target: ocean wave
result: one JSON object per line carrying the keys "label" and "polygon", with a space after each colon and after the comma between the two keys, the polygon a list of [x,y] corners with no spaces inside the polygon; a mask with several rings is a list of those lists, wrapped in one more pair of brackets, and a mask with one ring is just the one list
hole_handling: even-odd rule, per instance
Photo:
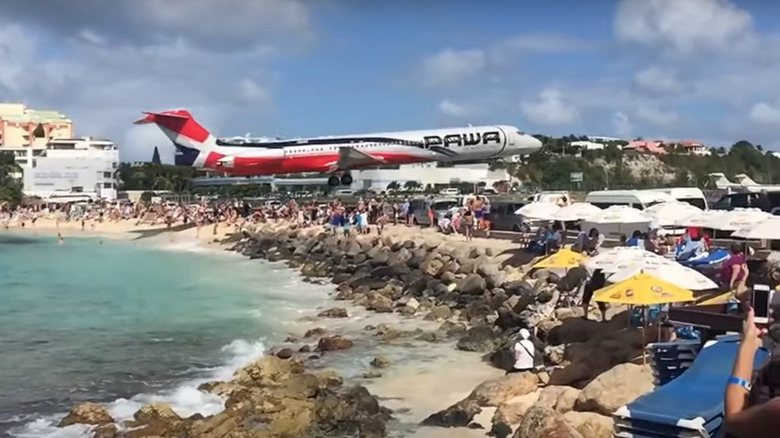
{"label": "ocean wave", "polygon": [[[237,369],[262,357],[266,346],[260,341],[252,342],[244,340],[235,340],[221,349],[227,357],[223,365],[202,371],[206,375],[182,383],[170,390],[146,394],[139,394],[128,399],[121,398],[107,404],[107,408],[117,423],[132,419],[133,414],[144,405],[160,402],[169,403],[174,411],[182,417],[187,417],[197,413],[206,416],[217,414],[224,409],[224,399],[197,389],[201,384],[211,381],[230,379]],[[86,438],[91,436],[92,427],[83,425],[74,425],[58,429],[57,424],[66,413],[44,417],[27,416],[16,420],[29,420],[24,425],[8,430],[10,436],[21,438]]]}

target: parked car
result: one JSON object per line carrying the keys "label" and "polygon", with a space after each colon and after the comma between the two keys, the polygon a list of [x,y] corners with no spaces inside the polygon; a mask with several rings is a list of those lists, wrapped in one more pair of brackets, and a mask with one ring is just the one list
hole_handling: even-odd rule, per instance
{"label": "parked car", "polygon": [[491,210],[490,214],[491,226],[492,230],[509,231],[521,231],[522,225],[522,217],[514,212],[526,204],[522,202],[512,201],[496,201],[491,203]]}
{"label": "parked car", "polygon": [[434,213],[433,217],[434,225],[438,224],[438,219],[447,214],[451,208],[459,205],[459,200],[456,198],[435,198],[425,200],[419,209],[415,206],[414,215],[414,220],[416,224],[423,225],[431,225],[427,213],[429,208],[433,209]]}

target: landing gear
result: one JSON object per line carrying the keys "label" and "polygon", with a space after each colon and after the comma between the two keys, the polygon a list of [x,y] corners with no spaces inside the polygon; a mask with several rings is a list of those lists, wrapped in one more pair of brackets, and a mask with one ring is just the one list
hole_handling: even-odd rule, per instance
{"label": "landing gear", "polygon": [[352,184],[353,180],[352,176],[348,173],[345,173],[340,177],[336,175],[333,175],[328,178],[328,185],[331,187],[335,187],[340,185],[345,186],[349,186]]}

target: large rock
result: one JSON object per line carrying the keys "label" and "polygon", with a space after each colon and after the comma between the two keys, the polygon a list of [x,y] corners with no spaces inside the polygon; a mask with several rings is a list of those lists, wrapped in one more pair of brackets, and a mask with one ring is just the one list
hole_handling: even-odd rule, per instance
{"label": "large rock", "polygon": [[433,414],[423,420],[421,424],[427,426],[450,427],[466,427],[471,423],[475,415],[479,414],[481,410],[477,403],[468,399],[465,399],[443,410]]}
{"label": "large rock", "polygon": [[458,286],[458,289],[461,293],[469,295],[481,295],[485,290],[487,286],[485,279],[481,276],[477,274],[468,274],[460,283]]}
{"label": "large rock", "polygon": [[494,414],[492,420],[493,423],[503,423],[512,426],[518,426],[522,421],[524,416],[528,409],[536,403],[539,397],[539,391],[534,392],[526,395],[513,398],[499,405]]}
{"label": "large rock", "polygon": [[589,411],[609,416],[617,409],[631,402],[640,396],[653,391],[654,387],[652,371],[649,365],[638,365],[628,363],[618,365],[600,375],[586,386],[580,393],[574,406],[575,411]]}
{"label": "large rock", "polygon": [[336,336],[322,337],[319,341],[317,345],[317,350],[322,352],[331,351],[345,350],[351,348],[355,344],[350,340],[337,335]]}
{"label": "large rock", "polygon": [[114,420],[104,406],[94,403],[87,402],[75,405],[66,416],[62,419],[58,425],[58,427],[64,427],[75,424],[102,425],[115,422]]}
{"label": "large rock", "polygon": [[457,347],[459,350],[485,353],[490,352],[493,350],[498,342],[497,336],[490,327],[486,326],[471,327],[463,337],[458,340]]}
{"label": "large rock", "polygon": [[335,318],[348,318],[348,311],[344,308],[335,307],[321,312],[316,316],[320,317]]}
{"label": "large rock", "polygon": [[498,406],[508,401],[513,398],[525,395],[536,391],[538,383],[538,377],[533,373],[526,372],[522,373],[514,373],[486,381],[477,386],[468,397],[468,399],[474,401],[481,407]]}
{"label": "large rock", "polygon": [[259,360],[245,366],[235,372],[233,383],[245,386],[276,385],[288,379],[295,374],[303,373],[303,364],[297,361],[286,360],[273,356],[267,356]]}
{"label": "large rock", "polygon": [[614,423],[611,417],[606,416],[590,412],[572,412],[564,413],[563,419],[577,430],[583,436],[589,438],[612,438],[614,435]]}
{"label": "large rock", "polygon": [[584,438],[584,436],[568,423],[564,419],[562,415],[549,408],[543,406],[535,405],[527,410],[521,424],[515,432],[512,438]]}

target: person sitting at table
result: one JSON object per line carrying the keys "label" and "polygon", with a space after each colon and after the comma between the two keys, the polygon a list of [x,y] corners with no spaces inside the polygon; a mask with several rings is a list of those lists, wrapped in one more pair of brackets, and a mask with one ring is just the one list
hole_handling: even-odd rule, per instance
{"label": "person sitting at table", "polygon": [[550,253],[557,252],[561,247],[563,243],[563,234],[559,223],[555,223],[548,231],[545,237],[545,247],[546,253]]}
{"label": "person sitting at table", "polygon": [[600,233],[598,229],[594,228],[591,228],[588,234],[588,240],[586,253],[590,256],[596,255],[601,249],[606,239],[604,234]]}
{"label": "person sitting at table", "polygon": [[636,247],[644,249],[645,245],[642,231],[636,230],[632,234],[632,236],[626,243],[628,247]]}
{"label": "person sitting at table", "polygon": [[731,291],[736,299],[743,301],[745,293],[747,290],[746,283],[749,273],[745,255],[742,246],[738,244],[735,244],[730,247],[730,258],[724,262],[720,272],[721,287],[726,291]]}

